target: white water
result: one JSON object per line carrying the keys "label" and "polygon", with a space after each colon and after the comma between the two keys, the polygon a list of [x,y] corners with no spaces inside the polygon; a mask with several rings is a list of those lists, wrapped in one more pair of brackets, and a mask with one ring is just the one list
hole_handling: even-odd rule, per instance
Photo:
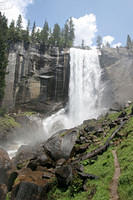
{"label": "white water", "polygon": [[85,120],[93,118],[97,118],[101,113],[101,107],[100,103],[101,95],[101,84],[100,80],[101,76],[101,72],[102,72],[99,64],[98,51],[95,49],[89,50],[85,50],[81,49],[71,48],[70,51],[70,72],[69,95],[69,100],[68,105],[67,112],[64,111],[67,109],[62,109],[56,113],[49,117],[43,121],[44,128],[46,139],[52,135],[54,133],[62,129],[71,128],[76,126],[80,124]]}

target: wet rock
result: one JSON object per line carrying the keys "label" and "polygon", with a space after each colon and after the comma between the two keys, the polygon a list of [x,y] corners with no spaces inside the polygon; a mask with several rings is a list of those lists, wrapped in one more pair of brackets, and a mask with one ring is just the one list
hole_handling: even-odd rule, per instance
{"label": "wet rock", "polygon": [[4,184],[0,184],[0,200],[5,200],[6,198],[7,190],[7,186]]}
{"label": "wet rock", "polygon": [[78,153],[76,154],[83,153],[87,150],[87,149],[89,145],[90,144],[81,144],[83,145],[79,145],[75,146],[74,152]]}
{"label": "wet rock", "polygon": [[4,149],[0,148],[0,184],[7,184],[8,176],[8,171],[12,168],[12,164],[8,154]]}
{"label": "wet rock", "polygon": [[126,116],[127,115],[125,111],[122,111],[118,117],[118,118],[122,118]]}
{"label": "wet rock", "polygon": [[27,167],[33,170],[33,171],[37,169],[38,165],[39,166],[50,168],[55,166],[55,164],[44,152],[43,155],[40,155],[32,159],[28,162]]}
{"label": "wet rock", "polygon": [[59,159],[56,163],[56,167],[60,167],[67,161],[63,158],[61,159]]}
{"label": "wet rock", "polygon": [[49,154],[52,159],[57,160],[62,159],[60,158],[68,159],[70,156],[73,148],[75,144],[79,133],[77,129],[70,129],[72,130],[68,130],[62,131],[58,133],[57,133],[50,138],[48,140],[44,145],[44,147],[45,151]]}
{"label": "wet rock", "polygon": [[94,134],[98,137],[99,137],[103,134],[104,130],[105,129],[100,128],[96,131],[95,132]]}
{"label": "wet rock", "polygon": [[12,189],[12,187],[18,175],[18,173],[19,172],[15,171],[11,173],[8,180],[8,185],[7,183],[8,187],[8,191],[11,191]]}
{"label": "wet rock", "polygon": [[28,200],[43,200],[45,195],[46,195],[43,187],[37,185],[33,183],[27,182],[22,182],[16,186],[13,190],[11,194],[11,200],[25,200],[23,199]]}
{"label": "wet rock", "polygon": [[84,129],[84,131],[88,132],[86,133],[91,132],[95,130],[95,127],[93,126],[86,126]]}
{"label": "wet rock", "polygon": [[18,175],[16,180],[12,188],[11,196],[11,200],[32,200],[44,200],[50,186],[53,182],[53,177],[55,177],[55,175],[54,174],[50,172],[38,171],[32,171],[32,170],[28,168],[24,168],[21,170],[19,170],[19,175]]}
{"label": "wet rock", "polygon": [[98,179],[98,177],[94,175],[90,174],[87,174],[82,172],[78,172],[78,173],[83,180],[89,179],[93,180],[91,179]]}
{"label": "wet rock", "polygon": [[61,167],[56,169],[55,174],[57,178],[59,186],[61,187],[65,187],[69,185],[72,180],[72,167],[69,165],[65,165]]}
{"label": "wet rock", "polygon": [[114,128],[116,125],[116,123],[115,122],[111,122],[109,125],[110,129]]}

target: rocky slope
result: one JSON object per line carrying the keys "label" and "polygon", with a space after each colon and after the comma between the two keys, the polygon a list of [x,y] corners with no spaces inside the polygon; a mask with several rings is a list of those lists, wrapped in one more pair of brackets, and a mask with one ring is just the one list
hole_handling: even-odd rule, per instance
{"label": "rocky slope", "polygon": [[[0,178],[0,193],[2,198],[1,200],[9,199],[14,200],[42,200],[46,199],[51,200],[61,199],[63,200],[70,199],[99,200],[110,199],[110,194],[109,190],[114,171],[114,164],[113,160],[112,149],[118,150],[118,158],[120,161],[121,173],[118,188],[120,200],[124,200],[125,196],[130,200],[132,197],[131,189],[133,184],[128,184],[128,189],[125,185],[127,181],[131,182],[132,176],[130,178],[129,173],[132,169],[132,165],[131,160],[132,154],[131,149],[133,148],[132,143],[132,138],[133,126],[132,122],[133,110],[133,105],[132,105],[118,112],[114,112],[101,117],[97,120],[88,120],[78,127],[68,130],[62,130],[54,135],[46,141],[39,142],[33,145],[24,145],[20,147],[15,157],[11,160],[6,152],[1,147],[0,152],[0,171],[2,175]],[[130,151],[131,155],[127,156]],[[123,186],[126,189],[123,191]]]}

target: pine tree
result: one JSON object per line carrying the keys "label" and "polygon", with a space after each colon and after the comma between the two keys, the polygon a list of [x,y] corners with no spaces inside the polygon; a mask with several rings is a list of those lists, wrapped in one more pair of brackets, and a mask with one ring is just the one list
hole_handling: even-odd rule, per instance
{"label": "pine tree", "polygon": [[127,39],[127,46],[126,44],[127,49],[131,49],[132,47],[132,41],[130,36],[128,34]]}
{"label": "pine tree", "polygon": [[68,47],[69,45],[69,28],[67,22],[64,27],[64,44],[65,46],[63,47]]}
{"label": "pine tree", "polygon": [[6,68],[8,60],[7,57],[7,35],[8,37],[7,32],[8,34],[7,20],[4,15],[3,16],[0,12],[0,103],[1,105],[2,101],[4,95],[5,81]]}
{"label": "pine tree", "polygon": [[22,41],[22,30],[23,26],[22,25],[22,17],[23,16],[19,15],[16,23],[16,33],[17,41]]}
{"label": "pine tree", "polygon": [[41,41],[44,45],[48,45],[49,33],[49,28],[48,23],[49,22],[45,21],[43,28],[41,32]]}
{"label": "pine tree", "polygon": [[36,39],[36,33],[35,35],[36,31],[36,24],[34,20],[31,36],[31,41],[34,43]]}
{"label": "pine tree", "polygon": [[72,18],[71,17],[68,21],[69,35],[69,42],[70,48],[73,44],[74,40],[75,37],[74,32],[74,26]]}
{"label": "pine tree", "polygon": [[58,46],[59,48],[60,38],[61,34],[60,27],[57,23],[56,25],[55,23],[53,31],[53,36],[54,46]]}
{"label": "pine tree", "polygon": [[17,35],[15,27],[15,22],[13,19],[9,27],[8,32],[8,38],[9,44],[17,42]]}
{"label": "pine tree", "polygon": [[97,47],[100,49],[102,45],[102,37],[101,36],[97,36],[97,41],[96,39]]}
{"label": "pine tree", "polygon": [[74,25],[71,17],[70,19],[66,21],[64,29],[64,33],[65,47],[69,47],[68,48],[72,47],[74,40],[75,37],[74,32]]}

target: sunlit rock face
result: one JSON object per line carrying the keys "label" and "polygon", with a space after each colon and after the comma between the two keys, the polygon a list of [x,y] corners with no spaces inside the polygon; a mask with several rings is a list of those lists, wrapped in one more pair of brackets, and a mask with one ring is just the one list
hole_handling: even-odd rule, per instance
{"label": "sunlit rock face", "polygon": [[100,63],[101,66],[103,70],[103,74],[102,78],[105,83],[106,81],[106,93],[104,90],[104,96],[103,103],[105,104],[109,103],[108,104],[110,108],[118,109],[128,103],[128,101],[133,101],[133,86],[132,88],[133,82],[133,54],[132,50],[128,50],[127,48],[120,47],[122,48],[104,48],[101,50]]}

